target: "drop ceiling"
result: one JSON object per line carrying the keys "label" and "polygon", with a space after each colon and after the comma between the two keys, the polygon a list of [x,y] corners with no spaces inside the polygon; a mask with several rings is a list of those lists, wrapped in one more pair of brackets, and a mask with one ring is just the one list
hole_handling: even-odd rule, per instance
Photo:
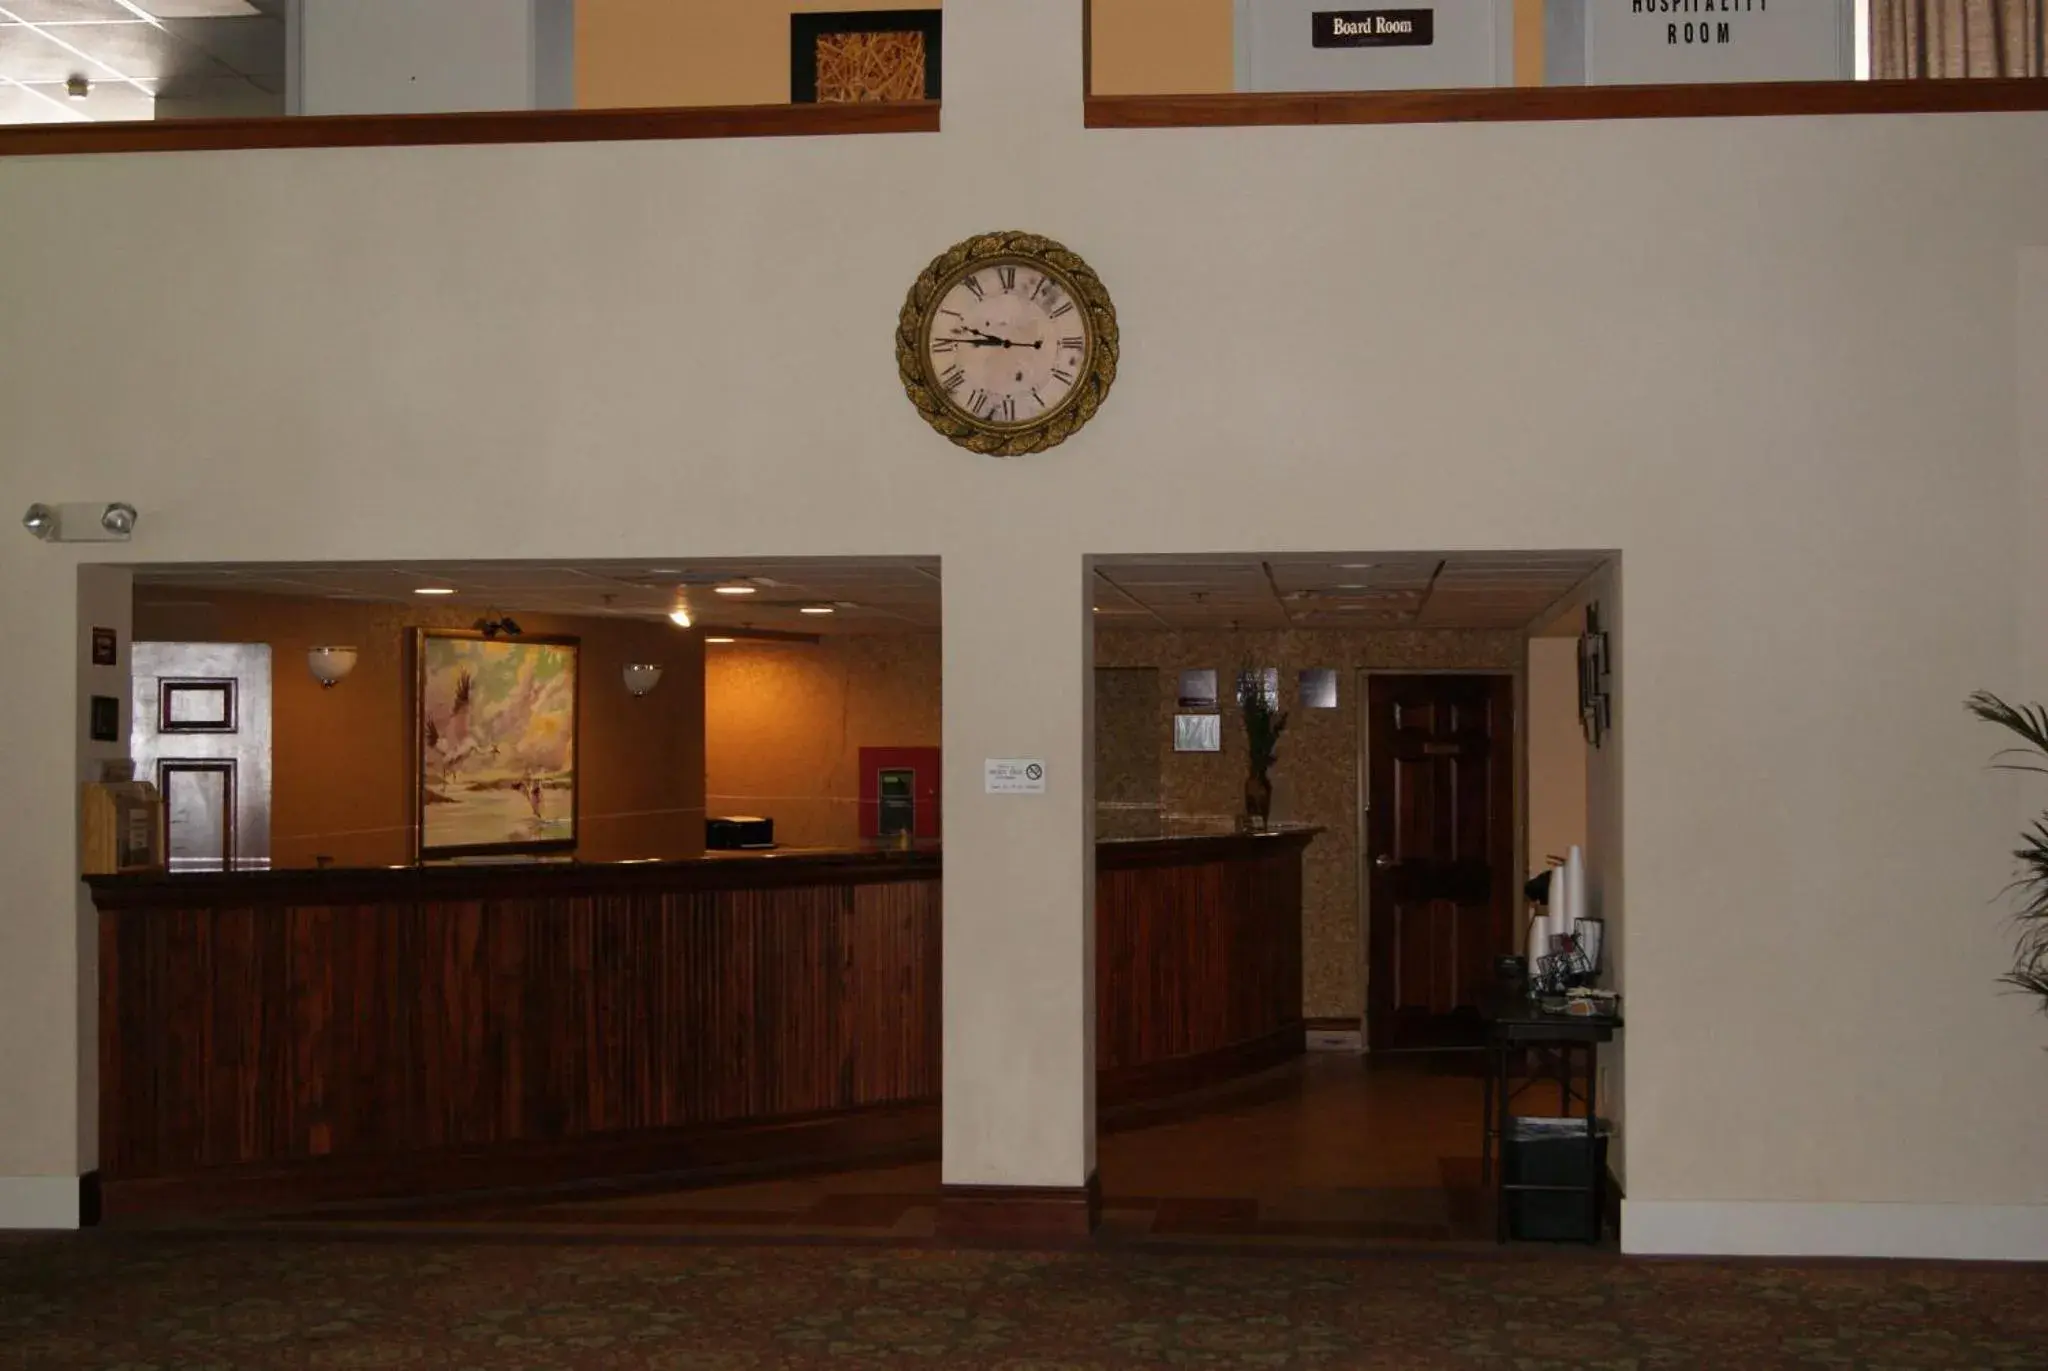
{"label": "drop ceiling", "polygon": [[[941,623],[941,564],[937,558],[775,558],[726,560],[162,565],[136,568],[136,582],[165,599],[178,589],[416,604],[421,587],[454,590],[444,601],[487,611],[658,618],[682,603],[704,629],[829,635],[939,631]],[[1250,630],[1524,629],[1540,625],[1571,592],[1609,559],[1606,553],[1356,554],[1099,558],[1094,597],[1098,627],[1143,630],[1243,629]],[[721,596],[718,585],[751,585],[751,595]],[[831,615],[803,613],[827,605]]]}
{"label": "drop ceiling", "polygon": [[[0,124],[145,120],[181,117],[252,117],[283,114],[286,50],[283,0],[0,0]],[[69,97],[66,84],[74,77],[84,77],[91,89],[82,100]]]}
{"label": "drop ceiling", "polygon": [[1100,559],[1097,566],[1097,621],[1100,626],[1145,629],[1521,629],[1535,625],[1609,558],[1605,553],[1523,553],[1255,555]]}
{"label": "drop ceiling", "polygon": [[[546,613],[592,617],[663,618],[679,604],[686,605],[698,626],[712,633],[721,628],[825,635],[936,631],[941,621],[937,559],[808,558],[710,561],[594,561],[569,563],[435,562],[379,564],[244,564],[147,566],[135,569],[136,585],[159,588],[158,599],[172,598],[174,589],[421,604],[420,588],[453,590],[433,600],[473,607],[478,611]],[[720,595],[715,586],[752,586],[752,595]],[[830,615],[805,613],[804,609],[832,607]]]}

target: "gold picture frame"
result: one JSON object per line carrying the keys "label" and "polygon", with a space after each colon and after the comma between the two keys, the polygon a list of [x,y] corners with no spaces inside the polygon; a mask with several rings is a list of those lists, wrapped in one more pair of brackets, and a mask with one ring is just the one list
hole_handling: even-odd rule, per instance
{"label": "gold picture frame", "polygon": [[[1015,230],[982,234],[962,241],[933,259],[909,290],[900,314],[895,343],[900,376],[908,398],[930,426],[960,447],[985,455],[1008,457],[1042,452],[1065,441],[1094,417],[1114,384],[1120,359],[1120,338],[1115,306],[1096,272],[1077,254],[1045,236]],[[1025,422],[1004,424],[966,414],[946,400],[925,345],[934,312],[953,285],[971,273],[1011,263],[1026,266],[1054,280],[1083,307],[1080,312],[1087,335],[1086,368],[1058,406]]]}

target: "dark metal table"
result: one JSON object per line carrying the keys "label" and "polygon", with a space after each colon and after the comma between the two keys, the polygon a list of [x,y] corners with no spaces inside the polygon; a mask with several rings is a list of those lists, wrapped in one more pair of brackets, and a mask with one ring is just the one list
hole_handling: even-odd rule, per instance
{"label": "dark metal table", "polygon": [[[1508,1196],[1514,1192],[1584,1193],[1592,1213],[1589,1228],[1594,1243],[1599,1241],[1603,1228],[1600,1201],[1604,1180],[1597,1165],[1599,1143],[1597,1050],[1600,1043],[1610,1042],[1623,1024],[1618,1007],[1613,1014],[1580,1016],[1549,1010],[1519,992],[1501,992],[1482,1001],[1480,1011],[1487,1028],[1486,1071],[1482,1147],[1482,1190],[1493,1187],[1497,1154],[1501,1173],[1495,1195],[1496,1241],[1508,1240]],[[1556,1068],[1560,1116],[1570,1117],[1574,1095],[1584,1103],[1588,1185],[1578,1186],[1508,1183],[1505,1165],[1507,1136],[1511,1126],[1513,1057],[1530,1049],[1550,1057]],[[1583,1049],[1584,1089],[1573,1090],[1572,1057]]]}

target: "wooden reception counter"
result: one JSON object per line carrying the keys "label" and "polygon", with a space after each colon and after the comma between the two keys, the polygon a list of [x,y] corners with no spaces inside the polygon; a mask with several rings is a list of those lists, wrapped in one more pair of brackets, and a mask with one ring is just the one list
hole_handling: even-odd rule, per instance
{"label": "wooden reception counter", "polygon": [[[941,858],[936,851],[790,854],[637,864],[477,866],[91,878],[100,917],[100,1198],[108,1218],[260,1208],[646,1175],[697,1177],[936,1150],[940,1080]],[[1098,856],[1099,1071],[1104,1102],[1140,1099],[1264,1065],[1300,1049],[1300,855],[1308,834],[1102,843]]]}

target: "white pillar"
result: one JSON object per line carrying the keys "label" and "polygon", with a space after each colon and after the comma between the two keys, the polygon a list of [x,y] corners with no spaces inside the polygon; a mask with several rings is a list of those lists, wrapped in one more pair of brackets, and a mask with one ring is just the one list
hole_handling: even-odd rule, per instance
{"label": "white pillar", "polygon": [[288,10],[288,112],[309,115],[455,112],[573,107],[573,0],[292,0]]}
{"label": "white pillar", "polygon": [[979,156],[991,139],[1008,143],[1026,154],[1054,155],[1061,141],[1082,127],[1085,74],[1083,0],[949,0],[943,11],[942,125],[947,132],[971,132]]}
{"label": "white pillar", "polygon": [[126,571],[81,567],[68,549],[36,543],[17,529],[0,542],[0,642],[0,749],[5,751],[13,805],[0,829],[0,870],[8,874],[0,895],[0,1085],[6,1124],[0,1128],[0,1228],[65,1228],[79,1224],[80,1177],[97,1164],[95,922],[77,875],[77,781],[96,772],[96,758],[123,750],[89,741],[87,700],[94,694],[128,697],[125,669],[91,666],[90,629],[114,627],[125,642],[130,627]]}
{"label": "white pillar", "polygon": [[[1093,652],[1085,559],[1032,545],[1021,531],[1019,541],[946,553],[943,560],[944,748],[943,1172],[949,1214],[962,1212],[960,1186],[1041,1190],[1039,1227],[1086,1227],[1085,1195],[1094,1170],[1093,756],[1088,742]],[[988,759],[1028,759],[1044,766],[1043,794],[989,794],[985,779]]]}

